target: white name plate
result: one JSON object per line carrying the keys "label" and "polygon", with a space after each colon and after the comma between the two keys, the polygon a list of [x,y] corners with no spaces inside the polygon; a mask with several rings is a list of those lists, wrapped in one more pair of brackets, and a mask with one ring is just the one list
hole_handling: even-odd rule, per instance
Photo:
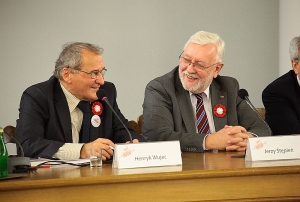
{"label": "white name plate", "polygon": [[175,141],[167,141],[138,143],[124,144],[116,144],[114,151],[113,164],[113,168],[123,169],[124,168],[135,168],[144,167],[163,166],[167,166],[182,165],[182,161],[180,145],[179,140]]}
{"label": "white name plate", "polygon": [[295,159],[300,159],[300,149],[299,145],[300,139],[300,135],[286,135],[284,136],[275,136],[261,137],[249,138],[246,153],[245,160],[248,161],[259,161],[272,160]]}

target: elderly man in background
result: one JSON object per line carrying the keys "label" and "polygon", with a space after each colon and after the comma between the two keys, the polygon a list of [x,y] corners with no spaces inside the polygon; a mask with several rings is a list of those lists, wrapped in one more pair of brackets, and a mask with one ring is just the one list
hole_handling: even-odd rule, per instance
{"label": "elderly man in background", "polygon": [[292,69],[288,72],[275,80],[268,85],[263,91],[262,96],[262,100],[266,110],[266,121],[269,125],[274,135],[279,135],[300,134],[300,105],[299,107],[300,99],[300,64],[299,60],[300,46],[300,36],[294,38],[291,40],[289,50]]}

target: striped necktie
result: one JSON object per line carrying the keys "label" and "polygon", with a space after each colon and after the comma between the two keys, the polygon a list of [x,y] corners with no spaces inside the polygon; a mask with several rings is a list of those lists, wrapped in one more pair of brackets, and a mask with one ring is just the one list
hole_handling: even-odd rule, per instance
{"label": "striped necktie", "polygon": [[86,143],[90,142],[90,134],[91,116],[91,110],[90,103],[87,101],[80,101],[78,105],[77,106],[83,113],[83,119],[81,129],[79,136],[79,139],[81,143]]}
{"label": "striped necktie", "polygon": [[193,94],[195,95],[197,99],[196,112],[196,122],[198,133],[203,134],[208,134],[210,133],[208,121],[206,113],[204,107],[203,103],[203,99],[201,95],[199,94]]}

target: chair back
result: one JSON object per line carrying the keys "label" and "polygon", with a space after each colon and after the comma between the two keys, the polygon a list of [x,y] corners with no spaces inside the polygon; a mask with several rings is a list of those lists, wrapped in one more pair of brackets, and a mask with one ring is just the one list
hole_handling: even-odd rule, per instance
{"label": "chair back", "polygon": [[264,120],[265,120],[265,108],[256,108],[256,109]]}
{"label": "chair back", "polygon": [[6,126],[3,130],[3,134],[4,142],[7,143],[16,143],[15,138],[14,140],[15,136],[15,127],[10,125]]}
{"label": "chair back", "polygon": [[129,122],[133,129],[139,134],[143,133],[142,132],[142,115],[140,115],[137,119],[137,121],[134,120],[130,120]]}

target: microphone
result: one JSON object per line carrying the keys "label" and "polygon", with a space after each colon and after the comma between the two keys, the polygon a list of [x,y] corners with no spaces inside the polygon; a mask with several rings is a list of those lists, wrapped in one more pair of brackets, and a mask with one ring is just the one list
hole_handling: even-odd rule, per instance
{"label": "microphone", "polygon": [[249,94],[248,94],[247,90],[243,89],[240,89],[238,92],[239,97],[244,100],[246,100],[246,101],[248,104],[252,109],[253,110],[257,113],[260,118],[263,119],[259,113],[256,109],[251,102],[249,98]]}
{"label": "microphone", "polygon": [[[24,151],[21,145],[14,136],[13,134],[15,133],[15,128],[12,126],[7,126],[3,129],[3,133],[4,137],[7,136],[9,136],[13,141],[10,140],[11,143],[15,142],[20,149],[21,153],[21,157],[14,157],[16,156],[10,157],[8,159],[8,172],[11,173],[16,173],[27,172],[31,170],[31,166],[30,159],[29,157],[24,157]],[[7,139],[9,140],[9,138],[5,138],[4,138],[6,143],[8,143]]]}
{"label": "microphone", "polygon": [[267,127],[270,134],[272,134],[272,132],[268,124],[267,123],[256,109],[252,103],[251,102],[249,98],[249,95],[247,91],[248,90],[242,89],[241,88],[238,92],[238,96],[242,99],[246,101],[248,105],[252,108],[253,111],[255,111],[259,118],[264,122]]}
{"label": "microphone", "polygon": [[106,91],[102,89],[99,89],[96,94],[98,98],[99,99],[105,102],[106,102],[106,103],[110,108],[112,111],[116,116],[122,124],[128,133],[130,140],[131,144],[133,141],[132,136],[130,132],[126,126],[118,115],[110,104],[108,100],[106,95]]}

